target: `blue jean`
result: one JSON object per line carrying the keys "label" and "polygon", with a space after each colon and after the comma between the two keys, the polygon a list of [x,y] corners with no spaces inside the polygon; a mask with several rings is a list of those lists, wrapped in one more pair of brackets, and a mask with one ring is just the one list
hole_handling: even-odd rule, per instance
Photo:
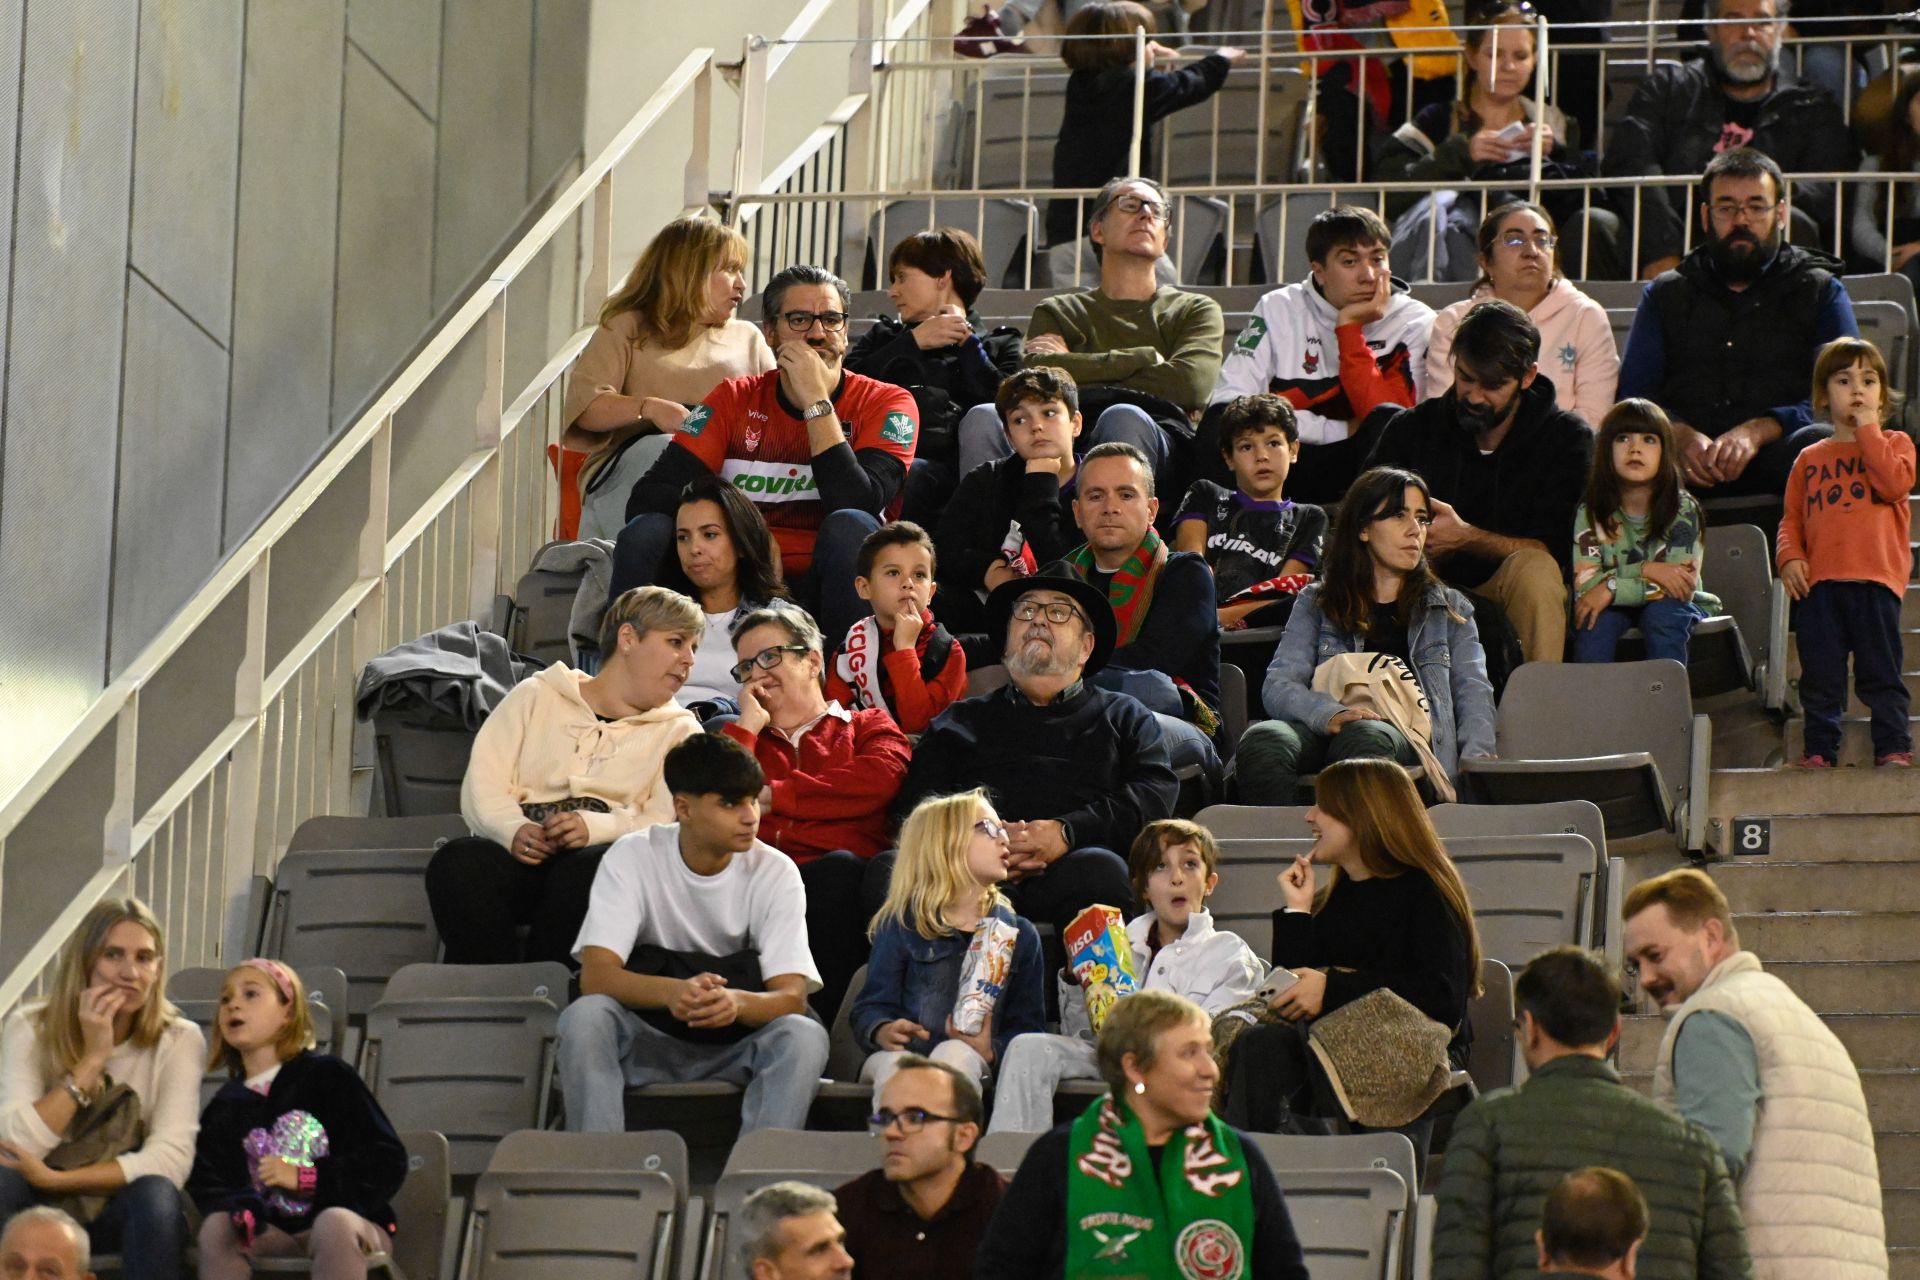
{"label": "blue jean", "polygon": [[1109,666],[1091,678],[1090,683],[1102,688],[1132,696],[1154,714],[1167,741],[1171,765],[1176,769],[1198,763],[1211,781],[1219,782],[1221,766],[1215,745],[1200,728],[1185,718],[1185,708],[1177,688],[1170,677],[1160,671],[1127,669]]}
{"label": "blue jean", "polygon": [[[859,546],[881,524],[873,514],[852,508],[827,513],[817,532],[810,569],[791,585],[801,602],[814,613],[830,648],[869,610],[853,586]],[[631,588],[655,582],[663,556],[673,554],[674,528],[672,516],[658,513],[644,513],[627,522],[616,541],[612,566],[609,603]]]}
{"label": "blue jean", "polygon": [[1841,738],[1840,717],[1844,713],[1849,653],[1853,662],[1854,689],[1869,710],[1872,745],[1875,757],[1913,750],[1909,724],[1911,698],[1901,674],[1902,644],[1899,625],[1901,599],[1883,584],[1832,580],[1815,583],[1799,607],[1796,630],[1801,669],[1799,692],[1805,716],[1804,752],[1837,764]]}
{"label": "blue jean", "polygon": [[627,1087],[712,1080],[745,1085],[740,1124],[743,1132],[764,1128],[803,1129],[829,1055],[828,1033],[820,1023],[798,1013],[780,1016],[734,1044],[697,1045],[662,1032],[608,995],[587,995],[569,1005],[559,1020],[558,1064],[564,1097],[567,1129],[577,1132],[622,1132],[625,1128],[624,1092]]}
{"label": "blue jean", "polygon": [[1572,634],[1573,661],[1578,662],[1610,662],[1614,660],[1618,642],[1626,630],[1636,625],[1642,630],[1647,659],[1669,658],[1687,664],[1690,637],[1694,622],[1706,615],[1690,601],[1664,598],[1639,606],[1614,606],[1603,610],[1591,627],[1576,628]]}
{"label": "blue jean", "polygon": [[[1142,449],[1152,461],[1156,482],[1165,478],[1168,453],[1166,431],[1142,410],[1132,405],[1115,405],[1104,410],[1074,446],[1077,457],[1095,445],[1112,442],[1126,442]],[[1013,450],[995,405],[982,403],[966,411],[959,425],[960,470],[963,476],[984,463],[1012,455]]]}
{"label": "blue jean", "polygon": [[[163,1175],[143,1175],[114,1192],[98,1215],[85,1225],[94,1253],[123,1253],[121,1273],[125,1280],[180,1280],[185,1275],[184,1252],[187,1240],[182,1191]],[[40,1196],[16,1170],[0,1168],[0,1226],[16,1213],[42,1202]]]}
{"label": "blue jean", "polygon": [[1332,735],[1318,733],[1305,724],[1283,719],[1270,719],[1251,725],[1236,748],[1235,767],[1239,803],[1252,805],[1285,806],[1299,803],[1299,782],[1302,775],[1315,774],[1332,763],[1354,758],[1386,758],[1410,768],[1421,761],[1405,735],[1384,720],[1354,720]]}

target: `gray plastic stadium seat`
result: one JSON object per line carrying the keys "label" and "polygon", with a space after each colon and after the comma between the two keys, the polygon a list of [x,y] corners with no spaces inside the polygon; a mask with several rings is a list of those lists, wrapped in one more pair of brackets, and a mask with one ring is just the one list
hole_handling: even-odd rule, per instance
{"label": "gray plastic stadium seat", "polygon": [[1277,1164],[1268,1147],[1279,1135],[1248,1134],[1273,1166],[1313,1280],[1398,1280],[1413,1195],[1401,1174],[1384,1167],[1345,1169],[1286,1169]]}
{"label": "gray plastic stadium seat", "polygon": [[1511,677],[1496,716],[1496,759],[1471,759],[1462,764],[1462,792],[1471,801],[1491,803],[1526,802],[1573,798],[1595,799],[1605,817],[1609,839],[1668,831],[1685,850],[1705,847],[1705,792],[1712,728],[1706,717],[1693,715],[1685,668],[1669,659],[1604,664],[1522,664]]}
{"label": "gray plastic stadium seat", "polygon": [[[343,1052],[347,1021],[345,1006],[347,986],[345,975],[336,966],[309,966],[297,972],[307,993],[315,1038],[315,1052],[335,1054]],[[213,1025],[218,1013],[219,995],[227,970],[207,967],[179,969],[168,976],[165,992],[183,1016],[202,1028],[211,1046]],[[203,1109],[230,1077],[223,1067],[203,1074],[200,1092]]]}
{"label": "gray plastic stadium seat", "polygon": [[378,766],[386,814],[405,817],[459,813],[461,787],[477,731],[429,723],[405,711],[382,708],[373,715]]}
{"label": "gray plastic stadium seat", "polygon": [[546,1000],[562,1011],[569,1002],[571,975],[566,966],[554,961],[493,965],[459,965],[424,963],[405,965],[390,978],[381,997],[384,1002],[428,1000],[465,997],[502,998],[526,997]]}
{"label": "gray plastic stadium seat", "polygon": [[1578,834],[1542,834],[1448,838],[1443,841],[1467,889],[1484,955],[1518,967],[1543,950],[1563,944],[1593,947],[1594,900],[1600,889],[1598,858],[1590,842]]}
{"label": "gray plastic stadium seat", "polygon": [[989,666],[969,669],[966,697],[979,697],[1003,687],[1010,682],[1010,675],[1004,665],[997,664]]}
{"label": "gray plastic stadium seat", "polygon": [[[439,1280],[451,1190],[446,1139],[436,1132],[402,1131],[398,1135],[408,1151],[408,1174],[392,1205],[398,1229],[390,1251],[370,1255],[366,1260],[370,1274],[388,1275],[396,1280]],[[251,1267],[256,1274],[311,1274],[311,1258],[256,1258]]]}
{"label": "gray plastic stadium seat", "polygon": [[1634,308],[1616,308],[1608,307],[1607,314],[1611,333],[1618,351],[1624,354],[1627,348],[1636,311]]}
{"label": "gray plastic stadium seat", "polygon": [[[1763,704],[1771,710],[1784,709],[1786,697],[1785,653],[1789,603],[1784,586],[1775,580],[1767,534],[1753,525],[1729,525],[1706,528],[1702,573],[1709,590],[1720,597],[1727,614],[1737,623],[1740,640],[1750,665],[1749,686],[1760,692]],[[1690,653],[1690,670],[1698,654]]]}
{"label": "gray plastic stadium seat", "polygon": [[1613,280],[1596,279],[1573,281],[1574,286],[1608,311],[1625,310],[1630,312],[1636,310],[1646,290],[1647,282],[1638,280]]}
{"label": "gray plastic stadium seat", "polygon": [[1513,979],[1511,968],[1498,960],[1485,957],[1481,968],[1482,994],[1469,1002],[1468,1017],[1474,1034],[1469,1053],[1469,1072],[1477,1092],[1483,1094],[1512,1085],[1515,1075],[1515,1045]]}
{"label": "gray plastic stadium seat", "polygon": [[1011,1181],[1028,1150],[1039,1134],[1009,1131],[984,1134],[976,1149],[976,1159],[995,1169]]}
{"label": "gray plastic stadium seat", "polygon": [[460,998],[379,1002],[369,1013],[361,1073],[396,1127],[431,1128],[446,1134],[453,1150],[453,1173],[462,1177],[481,1173],[494,1146],[506,1133],[542,1126],[548,1114],[559,1011],[547,999],[531,998]]}
{"label": "gray plastic stadium seat", "polygon": [[1474,287],[1473,282],[1442,282],[1411,283],[1409,291],[1412,297],[1437,311],[1468,298]]}
{"label": "gray plastic stadium seat", "polygon": [[1920,352],[1913,349],[1920,346],[1920,307],[1916,306],[1915,288],[1911,279],[1902,272],[1853,274],[1845,276],[1842,281],[1856,309],[1864,302],[1881,301],[1895,303],[1901,308],[1905,318],[1905,329],[1909,337],[1908,369],[1902,370],[1890,369],[1894,385],[1910,389],[1915,385],[1916,374],[1920,374]]}
{"label": "gray plastic stadium seat", "polygon": [[1455,837],[1522,835],[1559,832],[1582,835],[1594,847],[1600,860],[1603,881],[1595,894],[1593,932],[1613,969],[1621,964],[1619,919],[1625,876],[1623,859],[1607,855],[1605,820],[1598,807],[1589,800],[1577,799],[1533,804],[1494,805],[1455,803],[1436,805],[1427,813],[1444,842]]}
{"label": "gray plastic stadium seat", "polygon": [[[586,574],[531,570],[519,579],[512,597],[503,599],[496,608],[505,607],[505,617],[496,616],[496,633],[506,639],[513,652],[537,660],[543,667],[557,661],[575,663],[570,627],[573,605]],[[549,543],[534,554],[535,563],[543,552],[557,543]]]}
{"label": "gray plastic stadium seat", "polygon": [[1888,363],[1891,387],[1904,395],[1909,391],[1912,362],[1913,337],[1906,309],[1899,302],[1877,299],[1854,299],[1853,308],[1861,337],[1874,343]]}
{"label": "gray plastic stadium seat", "polygon": [[1276,1173],[1381,1168],[1392,1170],[1410,1187],[1414,1185],[1416,1154],[1411,1141],[1402,1133],[1387,1131],[1329,1135],[1294,1135],[1260,1134],[1257,1145]]}
{"label": "gray plastic stadium seat", "polygon": [[882,288],[886,282],[880,278],[894,246],[912,234],[938,227],[958,228],[974,237],[981,249],[988,284],[1018,288],[1025,281],[1024,253],[1040,239],[1040,213],[1032,203],[1024,199],[943,197],[932,199],[897,200],[888,203],[870,219],[868,231],[869,254],[865,279]]}
{"label": "gray plastic stadium seat", "polygon": [[598,1134],[529,1131],[506,1134],[475,1187],[473,1216],[468,1227],[464,1275],[472,1280],[545,1280],[562,1275],[572,1280],[624,1280],[639,1276],[666,1277],[675,1273],[675,1252],[693,1233],[677,1231],[687,1203],[687,1152],[677,1135],[661,1132]]}
{"label": "gray plastic stadium seat", "polygon": [[801,1181],[829,1191],[879,1165],[879,1146],[873,1137],[865,1133],[830,1133],[811,1131],[761,1130],[741,1135],[716,1186],[701,1252],[700,1280],[745,1280],[735,1255],[740,1240],[731,1230],[732,1220],[747,1197],[760,1188],[781,1181]]}
{"label": "gray plastic stadium seat", "polygon": [[467,834],[464,821],[456,815],[434,818],[315,818],[298,828],[276,872],[264,918],[261,953],[302,970],[312,965],[336,965],[345,971],[348,985],[344,1005],[350,1017],[359,1018],[375,1001],[388,978],[404,964],[434,961],[440,949],[424,886],[424,869],[440,843]]}
{"label": "gray plastic stadium seat", "polygon": [[809,1128],[825,1130],[844,1130],[863,1127],[871,1108],[872,1087],[859,1081],[866,1055],[854,1039],[851,1026],[851,1011],[865,984],[867,966],[861,965],[852,976],[830,1029],[830,1050],[825,1079],[820,1085],[809,1119]]}
{"label": "gray plastic stadium seat", "polygon": [[1247,689],[1247,677],[1240,667],[1223,660],[1219,669],[1219,680],[1225,738],[1224,754],[1227,759],[1231,757],[1249,724]]}
{"label": "gray plastic stadium seat", "polygon": [[[1175,209],[1169,230],[1166,254],[1156,261],[1156,277],[1161,284],[1177,284],[1191,291],[1211,292],[1223,273],[1225,236],[1229,211],[1225,202],[1207,196],[1175,196]],[[1048,279],[1062,288],[1091,288],[1099,284],[1100,264],[1091,240],[1084,235],[1074,243],[1053,245],[1043,257]]]}
{"label": "gray plastic stadium seat", "polygon": [[974,185],[981,189],[1046,187],[1052,182],[1052,153],[1063,117],[1068,74],[1049,61],[1047,72],[1029,75],[1010,65],[1011,74],[985,73],[978,81],[963,113],[964,127],[959,143],[961,183],[970,174],[976,175]]}
{"label": "gray plastic stadium seat", "polygon": [[1275,285],[1293,283],[1306,278],[1310,267],[1305,248],[1305,228],[1314,216],[1338,204],[1361,205],[1378,209],[1381,193],[1374,191],[1349,192],[1295,191],[1284,195],[1285,223],[1283,234],[1282,203],[1277,201],[1262,208],[1256,216],[1255,246],[1265,279]]}

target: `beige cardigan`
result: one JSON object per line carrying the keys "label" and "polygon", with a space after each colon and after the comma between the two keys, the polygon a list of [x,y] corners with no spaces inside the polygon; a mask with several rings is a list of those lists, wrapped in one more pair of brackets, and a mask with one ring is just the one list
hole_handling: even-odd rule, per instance
{"label": "beige cardigan", "polygon": [[596,329],[570,374],[562,416],[568,427],[568,447],[590,449],[598,447],[607,434],[573,427],[580,414],[602,394],[657,397],[690,405],[700,403],[723,380],[771,371],[777,363],[758,326],[737,318],[719,326],[699,326],[687,345],[674,349],[639,344],[636,316],[628,311]]}

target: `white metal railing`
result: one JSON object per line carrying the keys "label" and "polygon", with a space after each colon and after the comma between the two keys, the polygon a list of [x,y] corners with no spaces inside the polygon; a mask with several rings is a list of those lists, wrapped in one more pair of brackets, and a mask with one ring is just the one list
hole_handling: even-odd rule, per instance
{"label": "white metal railing", "polygon": [[[757,172],[768,89],[786,56],[751,38],[743,64],[720,62],[711,48],[693,49],[299,484],[30,772],[0,792],[0,886],[15,894],[46,855],[45,832],[59,831],[77,853],[100,860],[71,896],[29,923],[11,917],[0,1012],[38,988],[48,965],[83,914],[105,894],[131,892],[150,900],[167,932],[172,965],[215,963],[229,954],[231,925],[251,876],[270,872],[294,828],[307,817],[354,807],[354,681],[367,660],[395,643],[462,618],[484,618],[553,528],[558,500],[547,474],[546,447],[559,439],[561,388],[613,283],[612,211],[621,164],[676,106],[692,108],[682,189],[687,213],[706,212],[711,198],[712,96],[715,71],[758,98],[742,114],[735,174],[749,191],[789,189],[800,162],[765,177]],[[866,98],[875,58],[898,37],[951,33],[958,12],[952,0],[811,0],[786,36],[797,44],[831,11],[851,12],[867,43],[850,68],[850,97]],[[519,333],[530,328],[535,337],[563,294],[566,335],[531,372],[507,374]],[[170,713],[183,686],[213,722],[202,735],[140,720],[144,701]],[[839,130],[856,134],[862,165],[868,153],[866,122],[836,115]],[[443,454],[454,460],[436,470],[417,463]],[[654,183],[652,171],[626,180]]]}

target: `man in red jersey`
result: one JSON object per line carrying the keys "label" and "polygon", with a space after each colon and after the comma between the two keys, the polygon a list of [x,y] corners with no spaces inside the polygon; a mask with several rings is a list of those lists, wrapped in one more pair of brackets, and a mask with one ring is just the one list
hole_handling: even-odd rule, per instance
{"label": "man in red jersey", "polygon": [[842,634],[866,611],[853,586],[855,559],[862,540],[897,509],[900,485],[912,461],[918,428],[916,404],[907,390],[841,369],[847,343],[849,292],[846,283],[821,267],[802,265],[784,270],[767,283],[763,296],[765,337],[777,352],[777,370],[723,381],[688,417],[659,461],[635,485],[627,503],[628,522],[616,545],[611,588],[613,599],[628,588],[651,582],[673,542],[673,514],[687,482],[714,472],[745,492],[768,520],[789,581],[829,634]]}

